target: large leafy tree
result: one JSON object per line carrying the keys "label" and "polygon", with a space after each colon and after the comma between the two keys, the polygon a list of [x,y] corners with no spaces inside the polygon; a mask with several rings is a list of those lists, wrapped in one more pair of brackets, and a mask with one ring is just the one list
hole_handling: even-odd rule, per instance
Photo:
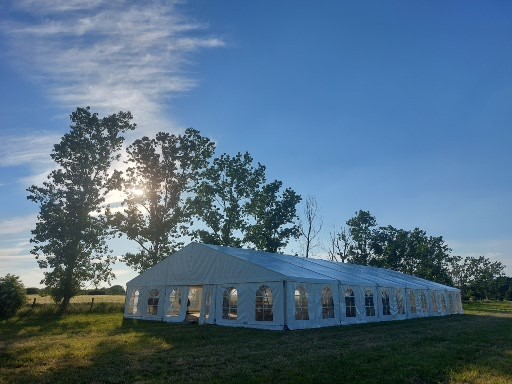
{"label": "large leafy tree", "polygon": [[373,235],[373,231],[377,225],[375,217],[368,211],[359,210],[353,218],[349,219],[346,223],[348,227],[348,232],[352,241],[348,253],[348,261],[352,263],[364,265],[371,265],[373,256],[371,247]]}
{"label": "large leafy tree", "polygon": [[[492,261],[484,256],[474,257],[469,256],[464,258],[455,255],[452,259],[452,264],[450,272],[454,285],[460,289],[464,299],[474,299],[478,300],[485,299],[494,299],[498,296],[499,297],[502,287],[507,281],[503,281],[504,276],[503,271],[505,267],[498,261]],[[507,294],[506,290],[503,294]]]}
{"label": "large leafy tree", "polygon": [[109,233],[104,213],[106,195],[113,189],[120,173],[111,171],[111,164],[120,157],[119,151],[124,139],[121,134],[136,127],[131,123],[132,115],[127,111],[100,118],[88,108],[79,108],[71,114],[70,132],[64,135],[59,143],[55,145],[51,156],[59,168],[52,171],[42,186],[33,185],[26,190],[30,193],[27,198],[39,205],[40,210],[31,241],[34,245],[31,253],[35,255],[41,269],[45,269],[43,282],[49,289],[54,299],[60,303],[61,311],[65,311],[71,298],[78,293],[85,283],[92,281],[96,284],[101,281],[109,281],[113,275],[110,265],[113,260],[106,243]]}
{"label": "large leafy tree", "polygon": [[204,173],[196,190],[196,195],[193,201],[193,208],[195,215],[203,224],[193,232],[194,237],[204,243],[227,246],[240,247],[244,245],[244,235],[249,223],[249,218],[246,207],[265,180],[265,168],[262,164],[253,165],[253,158],[247,153],[239,153],[234,157],[224,154],[214,160],[212,164]]}
{"label": "large leafy tree", "polygon": [[377,227],[377,222],[375,218],[370,212],[359,210],[355,216],[347,221],[349,235],[344,237],[343,243],[348,246],[347,261],[359,264],[388,268],[445,284],[450,284],[451,280],[449,272],[451,262],[450,249],[441,236],[436,237],[428,236],[426,232],[418,228],[411,231],[396,228],[389,225],[385,227]]}
{"label": "large leafy tree", "polygon": [[449,275],[450,255],[450,249],[446,244],[441,236],[438,237],[428,236],[426,232],[418,228],[410,231],[395,228],[391,226],[381,227],[373,232],[372,249],[375,256],[375,265],[396,270],[405,273],[414,275],[423,278],[445,284],[450,284],[451,280]]}
{"label": "large leafy tree", "polygon": [[152,139],[145,137],[137,140],[127,148],[129,166],[123,179],[123,190],[126,196],[119,211],[110,214],[111,223],[116,230],[138,243],[140,249],[135,253],[128,253],[123,257],[126,264],[138,271],[146,270],[171,254],[182,245],[180,238],[187,234],[191,219],[190,196],[215,150],[214,143],[202,136],[199,131],[189,128],[182,134],[159,133]]}
{"label": "large leafy tree", "polygon": [[297,206],[302,197],[290,188],[287,188],[281,192],[282,185],[281,181],[275,180],[275,181],[264,185],[259,189],[247,205],[247,212],[251,215],[254,222],[248,226],[246,233],[246,240],[254,245],[256,249],[275,253],[287,245],[291,238],[298,238],[300,231],[298,223]]}

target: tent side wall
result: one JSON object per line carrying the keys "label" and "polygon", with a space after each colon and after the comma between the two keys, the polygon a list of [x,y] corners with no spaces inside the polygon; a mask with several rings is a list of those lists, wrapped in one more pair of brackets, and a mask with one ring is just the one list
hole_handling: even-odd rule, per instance
{"label": "tent side wall", "polygon": [[[125,305],[125,317],[171,322],[183,322],[188,318],[190,297],[194,297],[196,309],[200,307],[199,323],[269,329],[302,329],[380,321],[401,320],[412,318],[463,313],[459,290],[393,271],[317,260],[313,262],[284,255],[255,254],[255,261],[250,259],[249,250],[236,250],[245,253],[242,258],[224,251],[225,247],[214,247],[192,243],[130,281],[127,285],[127,297]],[[269,266],[279,264],[276,269],[264,268],[265,258],[269,258]],[[287,276],[284,272],[287,268],[292,274]]]}

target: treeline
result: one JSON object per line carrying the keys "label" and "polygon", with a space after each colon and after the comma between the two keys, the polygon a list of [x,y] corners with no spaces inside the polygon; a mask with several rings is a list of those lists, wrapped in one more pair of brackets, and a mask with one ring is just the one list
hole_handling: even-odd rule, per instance
{"label": "treeline", "polygon": [[[305,242],[305,257],[309,256],[313,240],[319,235],[320,227],[314,227],[317,208],[314,200],[306,199],[306,214],[300,221],[296,209],[302,197],[279,180],[267,180],[266,167],[253,159],[249,153],[224,154],[216,155],[215,143],[191,127],[180,134],[160,132],[153,137],[140,137],[124,149],[124,134],[135,129],[130,112],[122,112],[101,118],[87,108],[79,108],[71,114],[70,129],[54,147],[50,156],[57,165],[42,185],[29,186],[27,198],[39,206],[38,219],[31,238],[32,252],[44,274],[43,283],[64,312],[72,297],[81,293],[87,284],[98,286],[113,279],[112,265],[120,260],[137,271],[144,271],[182,247],[185,239],[224,246],[245,247],[271,252],[280,252],[293,239],[302,238]],[[460,287],[466,297],[493,298],[505,287],[495,288],[504,268],[501,264],[478,259],[450,257],[450,250],[442,238],[429,236],[418,228],[408,231],[389,226],[379,227],[370,212],[360,211],[348,221],[346,229],[331,235],[329,254],[335,260],[389,268],[435,281]],[[115,236],[125,237],[135,242],[137,250],[118,257],[109,248],[109,239]]]}
{"label": "treeline", "polygon": [[[125,236],[138,244],[137,252],[124,254],[121,260],[137,271],[144,271],[182,247],[184,238],[215,244],[239,247],[243,246],[276,253],[299,233],[296,208],[302,197],[278,180],[268,181],[265,167],[257,162],[247,153],[215,155],[215,143],[194,129],[188,129],[182,134],[158,133],[153,137],[141,137],[127,147],[125,164],[120,163],[124,140],[123,134],[136,128],[130,112],[121,112],[102,118],[88,108],[79,108],[71,114],[70,132],[65,134],[50,155],[57,167],[40,186],[34,185],[28,188],[28,199],[39,205],[38,220],[31,239],[33,246],[31,252],[44,272],[43,282],[53,298],[61,304],[61,311],[65,311],[71,298],[80,293],[86,283],[91,282],[96,286],[113,279],[112,265],[118,259],[109,248],[108,240],[114,236]],[[108,204],[119,194],[122,201],[120,205]]]}
{"label": "treeline", "polygon": [[512,278],[504,276],[505,266],[497,261],[492,262],[484,256],[476,257],[451,256],[451,250],[441,236],[435,237],[427,235],[425,231],[418,228],[407,230],[396,228],[390,225],[386,226],[378,226],[376,218],[369,212],[361,210],[346,222],[346,227],[331,233],[328,253],[333,260],[371,266],[387,268],[459,288],[464,299],[475,299],[512,300]]}
{"label": "treeline", "polygon": [[215,144],[196,130],[189,128],[182,134],[159,133],[153,138],[144,137],[137,140],[127,148],[127,170],[119,176],[116,188],[125,196],[120,207],[108,209],[106,217],[108,224],[120,235],[124,235],[138,244],[138,252],[124,254],[123,261],[137,271],[144,271],[182,247],[184,237],[210,244],[237,247],[247,247],[270,252],[277,252],[286,246],[290,240],[298,235],[296,206],[302,199],[293,189],[284,187],[280,180],[267,181],[265,166],[255,162],[249,153],[225,154],[215,157]]}
{"label": "treeline", "polygon": [[[123,286],[119,285],[114,285],[110,287],[95,288],[93,289],[82,289],[77,295],[124,295],[126,292]],[[27,295],[31,295],[38,294],[42,296],[50,295],[50,289],[46,288],[29,287],[25,289]]]}

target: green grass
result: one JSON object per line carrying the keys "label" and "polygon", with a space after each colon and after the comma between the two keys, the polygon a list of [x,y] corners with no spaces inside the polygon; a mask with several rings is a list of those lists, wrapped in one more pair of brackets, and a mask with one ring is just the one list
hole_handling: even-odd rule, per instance
{"label": "green grass", "polygon": [[215,326],[175,325],[144,321],[124,321],[121,313],[77,313],[61,318],[43,311],[31,313],[25,312],[19,317],[0,323],[0,383],[284,383],[512,383],[512,302],[500,303],[487,302],[465,305],[466,314],[462,315],[287,332],[266,331]]}

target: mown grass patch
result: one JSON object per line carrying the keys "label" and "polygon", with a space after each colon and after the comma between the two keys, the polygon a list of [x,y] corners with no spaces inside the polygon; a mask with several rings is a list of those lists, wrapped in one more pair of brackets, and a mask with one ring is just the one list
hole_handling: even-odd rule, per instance
{"label": "mown grass patch", "polygon": [[183,382],[206,383],[325,383],[340,382],[363,383],[512,383],[512,303],[498,304],[498,312],[493,312],[494,303],[484,303],[482,307],[471,304],[466,307],[467,315],[462,315],[297,331],[279,332],[215,326],[177,325],[145,321],[125,321],[120,313],[76,313],[61,318],[42,314],[19,317],[0,323],[0,383],[156,383]]}

